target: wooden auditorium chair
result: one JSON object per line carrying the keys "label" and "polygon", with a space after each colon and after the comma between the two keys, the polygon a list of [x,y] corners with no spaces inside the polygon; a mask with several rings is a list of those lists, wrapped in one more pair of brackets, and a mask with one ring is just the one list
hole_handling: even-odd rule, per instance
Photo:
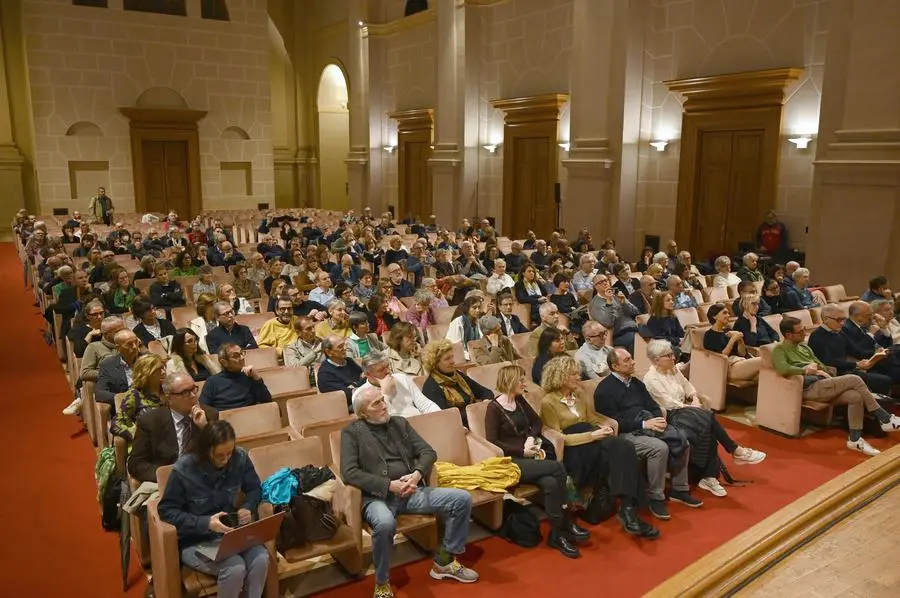
{"label": "wooden auditorium chair", "polygon": [[331,461],[331,453],[330,436],[333,432],[342,430],[345,426],[355,420],[355,416],[348,414],[346,396],[343,391],[333,391],[326,393],[317,394],[291,399],[286,403],[287,417],[290,426],[298,436],[305,438],[316,438],[320,441],[322,453],[327,461]]}
{"label": "wooden auditorium chair", "polygon": [[761,365],[760,369],[756,413],[756,424],[761,428],[787,436],[795,437],[799,435],[801,419],[804,415],[813,422],[822,425],[827,425],[831,422],[833,414],[833,405],[803,400],[803,376],[799,375],[784,377],[775,368],[772,358],[773,345],[767,345],[760,348]]}
{"label": "wooden auditorium chair", "polygon": [[283,426],[278,403],[271,402],[220,411],[220,419],[227,421],[231,424],[235,431],[237,445],[247,450],[261,446],[288,441],[299,437],[290,426]]}

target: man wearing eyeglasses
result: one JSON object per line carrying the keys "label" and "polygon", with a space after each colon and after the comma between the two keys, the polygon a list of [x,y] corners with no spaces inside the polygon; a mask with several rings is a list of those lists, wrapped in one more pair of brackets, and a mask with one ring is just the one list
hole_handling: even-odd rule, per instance
{"label": "man wearing eyeglasses", "polygon": [[243,349],[254,349],[259,347],[249,327],[236,322],[234,308],[229,302],[219,301],[214,304],[214,313],[219,325],[207,334],[206,338],[209,354],[216,354],[225,343],[232,343]]}
{"label": "man wearing eyeglasses", "polygon": [[616,294],[607,276],[599,273],[594,279],[594,285],[595,295],[588,307],[591,319],[596,321],[606,328],[613,330],[613,345],[618,346],[624,346],[632,355],[634,350],[634,336],[637,331],[637,325],[634,318],[641,312],[620,292]]}
{"label": "man wearing eyeglasses", "polygon": [[584,344],[576,351],[575,358],[581,367],[583,376],[588,379],[599,379],[609,374],[608,355],[611,349],[606,343],[608,332],[602,325],[590,319],[582,328],[582,333],[585,339]]}
{"label": "man wearing eyeglasses", "polygon": [[200,398],[200,404],[211,406],[220,411],[271,402],[272,397],[260,375],[252,365],[245,365],[245,350],[233,343],[225,343],[219,350],[218,357],[223,371],[208,378],[203,388]]}
{"label": "man wearing eyeglasses", "polygon": [[207,424],[218,419],[218,413],[216,409],[198,403],[197,387],[191,376],[182,372],[167,375],[162,387],[165,401],[165,406],[144,412],[138,418],[136,424],[136,432],[127,464],[129,475],[141,482],[157,482],[156,472],[159,467],[173,464],[184,452],[188,451],[193,441]]}

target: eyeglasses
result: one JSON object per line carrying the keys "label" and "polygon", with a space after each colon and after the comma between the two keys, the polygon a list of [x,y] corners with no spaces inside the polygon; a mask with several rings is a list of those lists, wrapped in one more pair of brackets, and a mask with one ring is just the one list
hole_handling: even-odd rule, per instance
{"label": "eyeglasses", "polygon": [[825,318],[833,320],[837,322],[843,322],[847,320],[847,318],[845,317],[824,316]]}
{"label": "eyeglasses", "polygon": [[194,394],[198,392],[198,388],[196,385],[184,390],[176,392],[171,392],[169,396],[180,396],[188,394]]}
{"label": "eyeglasses", "polygon": [[229,353],[226,355],[228,359],[235,359],[233,360],[240,359],[244,357],[245,357],[246,353],[243,349],[239,353],[237,352]]}

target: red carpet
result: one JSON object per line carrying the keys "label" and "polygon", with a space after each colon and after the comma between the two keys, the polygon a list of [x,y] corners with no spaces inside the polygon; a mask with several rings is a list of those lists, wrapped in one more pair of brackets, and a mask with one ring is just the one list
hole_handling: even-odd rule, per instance
{"label": "red carpet", "polygon": [[[117,536],[101,530],[93,480],[94,451],[78,420],[59,413],[70,400],[68,386],[54,351],[41,339],[42,321],[28,289],[23,289],[21,268],[11,244],[0,244],[0,317],[3,340],[0,353],[5,385],[0,433],[6,445],[5,485],[0,497],[0,533],[5,540],[0,548],[0,596],[89,598],[122,596]],[[434,582],[427,577],[428,560],[393,569],[392,576],[398,598],[518,596],[534,597],[578,592],[591,587],[615,588],[616,596],[639,596],[706,553],[811,490],[866,459],[843,448],[844,432],[834,429],[800,440],[788,440],[723,419],[723,423],[739,443],[768,452],[769,458],[759,466],[730,468],[736,477],[755,481],[747,487],[731,488],[729,497],[718,499],[698,490],[706,505],[698,510],[672,504],[673,520],[658,523],[663,537],[654,542],[636,541],[624,535],[613,520],[593,529],[593,540],[580,560],[568,560],[545,546],[526,551],[495,537],[469,546],[463,561],[477,568],[482,580],[471,586]],[[371,596],[372,580],[368,578],[318,595],[330,598]],[[145,585],[134,562],[130,577],[137,582],[127,596],[141,596]],[[872,441],[883,450],[897,441]]]}

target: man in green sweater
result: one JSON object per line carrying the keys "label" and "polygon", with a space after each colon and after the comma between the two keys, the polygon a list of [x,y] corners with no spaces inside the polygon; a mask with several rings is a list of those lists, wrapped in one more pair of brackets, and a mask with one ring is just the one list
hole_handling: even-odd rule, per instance
{"label": "man in green sweater", "polygon": [[863,419],[865,411],[872,413],[880,422],[882,430],[889,432],[900,432],[900,418],[889,413],[879,405],[860,377],[852,374],[848,375],[836,376],[829,372],[829,368],[815,356],[812,350],[805,342],[805,332],[800,319],[785,316],[780,323],[780,330],[784,340],[776,345],[772,352],[772,360],[777,371],[784,376],[803,375],[803,400],[848,406],[849,433],[847,447],[872,457],[881,452],[862,438]]}

